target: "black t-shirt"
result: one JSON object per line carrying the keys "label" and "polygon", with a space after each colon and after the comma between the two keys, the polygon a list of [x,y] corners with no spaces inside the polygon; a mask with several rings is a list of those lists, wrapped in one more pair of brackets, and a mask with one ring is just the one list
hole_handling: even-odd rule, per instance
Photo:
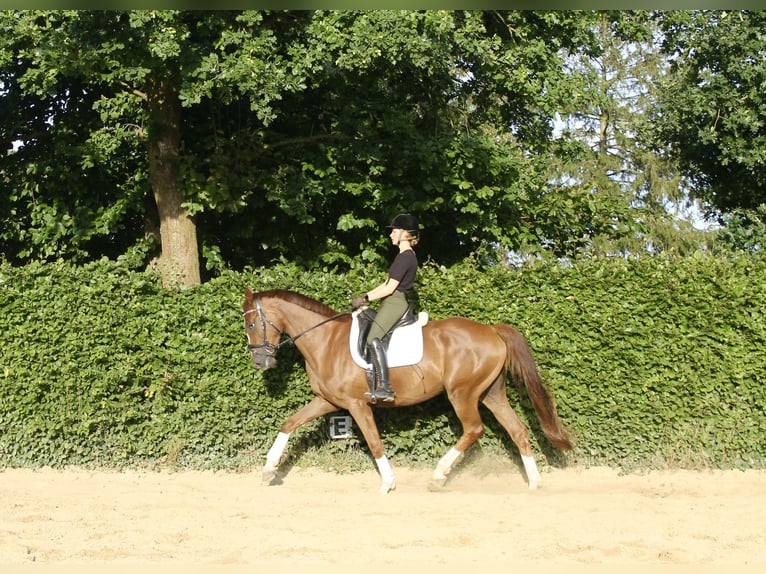
{"label": "black t-shirt", "polygon": [[389,277],[399,281],[397,290],[407,295],[413,287],[418,265],[417,257],[413,249],[407,249],[396,256],[389,269]]}

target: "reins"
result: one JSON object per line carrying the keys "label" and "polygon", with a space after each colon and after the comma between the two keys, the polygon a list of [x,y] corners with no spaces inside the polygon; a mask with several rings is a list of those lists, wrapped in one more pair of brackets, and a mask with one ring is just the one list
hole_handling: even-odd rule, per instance
{"label": "reins", "polygon": [[292,343],[300,337],[309,332],[327,323],[335,320],[345,315],[351,314],[351,311],[344,311],[336,314],[307,329],[296,335],[287,339],[279,344],[280,347],[283,343]]}
{"label": "reins", "polygon": [[286,333],[278,327],[266,317],[261,306],[259,297],[255,299],[256,307],[242,313],[244,318],[250,313],[257,311],[260,319],[263,331],[263,343],[255,344],[248,344],[248,349],[252,350],[265,347],[270,349],[273,348],[274,352],[286,344],[293,343],[298,339],[309,332],[341,317],[352,313],[352,311],[346,311],[340,312],[308,328],[294,336],[289,336],[289,338],[275,345],[269,342],[266,336],[266,322],[281,334],[280,336]]}

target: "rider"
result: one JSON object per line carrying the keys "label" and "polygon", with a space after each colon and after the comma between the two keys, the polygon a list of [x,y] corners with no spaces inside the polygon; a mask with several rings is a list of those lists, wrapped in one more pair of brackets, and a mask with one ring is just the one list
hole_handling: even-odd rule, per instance
{"label": "rider", "polygon": [[389,236],[393,245],[398,246],[399,252],[390,266],[387,280],[373,289],[360,296],[354,298],[351,302],[352,307],[356,309],[368,302],[378,299],[382,301],[366,340],[367,346],[367,354],[373,367],[367,370],[368,381],[374,391],[365,395],[372,400],[379,399],[389,403],[394,400],[395,394],[390,385],[387,357],[381,339],[407,311],[408,305],[407,296],[414,284],[418,266],[418,261],[413,248],[419,242],[419,223],[417,217],[408,213],[403,213],[396,216],[387,228],[392,229]]}

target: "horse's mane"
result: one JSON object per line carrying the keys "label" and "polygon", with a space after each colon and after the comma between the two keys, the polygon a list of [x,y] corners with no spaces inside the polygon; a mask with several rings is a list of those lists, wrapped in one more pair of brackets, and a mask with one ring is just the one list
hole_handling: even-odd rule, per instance
{"label": "horse's mane", "polygon": [[338,313],[327,305],[302,294],[286,289],[275,289],[256,294],[263,298],[274,297],[299,306],[309,311],[317,313],[326,317],[330,317]]}

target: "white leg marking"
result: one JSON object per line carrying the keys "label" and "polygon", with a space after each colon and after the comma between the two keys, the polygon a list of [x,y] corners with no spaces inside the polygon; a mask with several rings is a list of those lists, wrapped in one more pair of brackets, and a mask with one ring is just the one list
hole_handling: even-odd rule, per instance
{"label": "white leg marking", "polygon": [[522,460],[524,465],[527,476],[529,488],[533,490],[537,488],[540,480],[540,476],[535,460],[533,456],[529,456],[521,455]]}
{"label": "white leg marking", "polygon": [[272,471],[276,469],[287,444],[290,434],[291,433],[286,433],[280,432],[274,442],[267,454],[264,469]]}
{"label": "white leg marking", "polygon": [[384,454],[382,457],[375,459],[382,481],[380,491],[383,495],[395,489],[395,481],[393,471],[387,458]]}
{"label": "white leg marking", "polygon": [[440,482],[446,481],[447,476],[451,470],[453,465],[462,454],[463,453],[452,447],[439,461],[433,475],[433,480]]}

